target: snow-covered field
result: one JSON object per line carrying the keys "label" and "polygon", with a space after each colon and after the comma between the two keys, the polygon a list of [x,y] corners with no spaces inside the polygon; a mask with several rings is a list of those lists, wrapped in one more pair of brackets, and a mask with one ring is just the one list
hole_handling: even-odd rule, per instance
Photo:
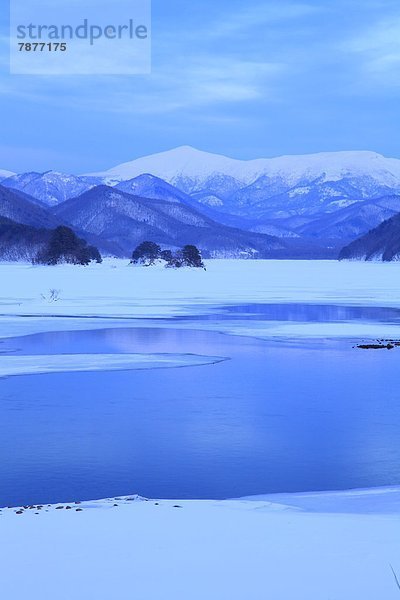
{"label": "snow-covered field", "polygon": [[[400,577],[400,488],[385,489],[331,494],[297,494],[224,501],[146,501],[121,499],[71,505],[71,509],[51,507],[29,508],[16,515],[17,509],[0,510],[0,565],[2,597],[12,600],[108,600],[116,598],[138,598],[142,600],[368,600],[400,598],[394,572]],[[112,260],[86,268],[68,266],[48,267],[0,264],[0,338],[35,332],[127,326],[126,319],[145,319],[209,313],[215,305],[245,303],[312,303],[400,307],[400,264],[284,261],[209,261],[207,271],[132,268],[124,261]],[[242,320],[218,323],[198,322],[198,327],[211,327],[232,333],[262,336],[396,336],[396,328],[362,323],[334,323],[322,325],[289,322],[264,324]],[[58,357],[0,356],[0,375],[62,369]],[[97,367],[124,368],[126,361],[137,361],[136,367],[158,366],[156,355],[96,355]],[[64,357],[67,369],[94,369],[92,357]],[[157,357],[173,367],[188,358],[174,355]],[[213,357],[191,357],[197,365]]]}
{"label": "snow-covered field", "polygon": [[[319,261],[255,261],[223,260],[207,261],[207,272],[200,269],[168,270],[161,266],[150,268],[133,268],[126,260],[110,259],[99,265],[80,267],[65,265],[53,267],[33,266],[26,264],[0,264],[1,295],[0,300],[0,338],[38,331],[126,326],[124,321],[119,323],[113,319],[146,319],[210,313],[214,305],[257,303],[310,303],[400,307],[400,265],[396,263],[378,263]],[[360,323],[316,324],[293,322],[259,324],[235,321],[235,327],[222,322],[219,329],[248,335],[325,336],[366,336],[375,337],[393,333],[393,327]],[[65,317],[57,320],[42,317]],[[97,317],[87,321],[81,317]],[[36,318],[21,319],[21,316]]]}
{"label": "snow-covered field", "polygon": [[[207,261],[207,271],[192,269],[170,270],[160,266],[148,268],[130,266],[126,259],[107,259],[103,264],[86,267],[63,265],[53,267],[33,266],[26,264],[0,264],[1,298],[1,314],[64,314],[139,317],[167,316],[173,314],[187,314],[189,305],[198,308],[208,304],[262,302],[316,302],[400,306],[400,267],[398,263],[376,263],[325,261],[267,261],[221,260]],[[46,300],[51,289],[58,290],[59,300],[54,302]]]}
{"label": "snow-covered field", "polygon": [[379,494],[362,492],[339,494],[333,503],[330,495],[293,495],[229,501],[162,501],[119,498],[89,503],[28,508],[18,515],[15,509],[3,509],[0,515],[1,596],[10,600],[108,600],[116,598],[137,598],[141,600],[375,600],[396,600],[400,595],[392,569],[400,574],[400,521],[398,517],[400,489],[382,489]]}

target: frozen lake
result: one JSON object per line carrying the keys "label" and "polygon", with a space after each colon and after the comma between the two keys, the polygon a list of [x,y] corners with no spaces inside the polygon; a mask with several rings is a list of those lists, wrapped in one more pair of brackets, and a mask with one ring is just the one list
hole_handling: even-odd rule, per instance
{"label": "frozen lake", "polygon": [[145,326],[85,331],[52,332],[2,340],[0,356],[101,354],[105,355],[138,353],[187,356],[189,366],[192,355],[228,359],[220,362],[179,368],[90,372],[71,372],[0,378],[0,457],[0,505],[107,497],[136,492],[149,497],[188,498],[221,498],[278,492],[339,489],[400,484],[400,404],[398,400],[400,350],[365,351],[353,348],[354,340],[267,340],[225,334],[201,329],[205,321],[225,322],[240,319],[263,321],[286,320],[317,323],[345,321],[398,324],[400,312],[395,309],[287,304],[227,307],[198,319],[179,318],[172,322],[148,321]]}

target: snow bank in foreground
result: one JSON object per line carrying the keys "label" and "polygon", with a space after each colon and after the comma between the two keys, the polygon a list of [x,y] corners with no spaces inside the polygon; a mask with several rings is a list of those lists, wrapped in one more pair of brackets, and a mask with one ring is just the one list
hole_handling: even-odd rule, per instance
{"label": "snow bank in foreground", "polygon": [[62,355],[11,355],[1,356],[0,367],[0,377],[8,376],[38,374],[62,372],[95,371],[129,370],[184,367],[205,365],[223,361],[225,358],[185,354],[67,354]]}
{"label": "snow bank in foreground", "polygon": [[[380,514],[378,501],[374,515],[309,512],[288,506],[293,503],[290,495],[277,498],[227,501],[144,501],[137,497],[116,499],[69,505],[71,509],[51,507],[30,508],[17,515],[15,508],[0,511],[2,595],[9,600],[72,600],[109,600],[115,598],[139,598],[143,600],[291,600],[377,600],[397,600],[400,596],[391,567],[400,574],[400,521],[397,514]],[[318,495],[322,504],[325,495]]]}

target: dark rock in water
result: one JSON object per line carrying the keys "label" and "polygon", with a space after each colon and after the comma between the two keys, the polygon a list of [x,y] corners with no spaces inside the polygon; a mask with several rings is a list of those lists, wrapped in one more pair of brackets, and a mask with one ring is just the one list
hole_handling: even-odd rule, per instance
{"label": "dark rock in water", "polygon": [[390,350],[394,348],[395,347],[392,343],[383,344],[377,343],[379,344],[363,344],[357,345],[357,348],[362,349],[386,349]]}

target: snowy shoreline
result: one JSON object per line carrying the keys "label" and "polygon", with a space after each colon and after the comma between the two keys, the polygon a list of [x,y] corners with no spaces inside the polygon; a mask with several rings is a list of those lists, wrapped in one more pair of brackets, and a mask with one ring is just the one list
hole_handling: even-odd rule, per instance
{"label": "snowy shoreline", "polygon": [[254,502],[266,507],[281,509],[330,514],[342,513],[349,514],[355,512],[359,514],[398,514],[400,507],[400,486],[381,486],[366,488],[355,488],[340,490],[312,491],[262,494],[223,499],[188,499],[148,498],[136,493],[129,495],[121,495],[113,497],[87,500],[78,499],[53,503],[41,503],[10,506],[0,506],[0,513],[7,514],[11,511],[32,511],[33,515],[37,509],[45,513],[55,509],[93,509],[109,507],[115,507],[118,502],[125,505],[138,501],[158,503],[216,503],[217,505],[229,503],[242,503]]}
{"label": "snowy shoreline", "polygon": [[5,597],[16,600],[26,597],[33,599],[79,600],[136,597],[146,600],[172,599],[211,600],[248,598],[253,600],[298,598],[302,600],[340,599],[395,600],[400,594],[393,574],[399,573],[400,523],[398,516],[400,488],[380,488],[371,490],[312,494],[290,494],[229,500],[159,500],[130,496],[88,502],[27,507],[23,510],[3,508],[0,512],[2,587]]}

